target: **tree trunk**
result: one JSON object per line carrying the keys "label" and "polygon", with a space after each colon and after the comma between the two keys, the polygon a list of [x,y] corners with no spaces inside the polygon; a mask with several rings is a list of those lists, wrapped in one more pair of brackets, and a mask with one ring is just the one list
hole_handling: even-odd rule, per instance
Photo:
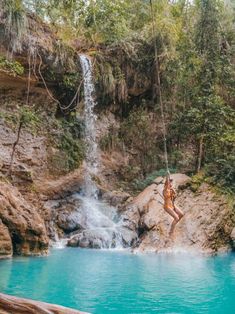
{"label": "tree trunk", "polygon": [[8,176],[10,176],[12,171],[12,167],[14,158],[14,154],[15,154],[16,147],[20,139],[20,135],[23,124],[22,118],[21,120],[18,127],[17,136],[16,140],[13,145],[12,150],[10,164],[8,172]]}
{"label": "tree trunk", "polygon": [[203,155],[204,138],[204,135],[202,135],[199,140],[198,156],[197,168],[197,172],[199,172],[201,168]]}

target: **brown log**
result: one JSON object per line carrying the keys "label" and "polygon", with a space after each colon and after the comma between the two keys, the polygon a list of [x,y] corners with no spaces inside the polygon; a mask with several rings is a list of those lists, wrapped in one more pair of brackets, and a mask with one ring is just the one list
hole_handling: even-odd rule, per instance
{"label": "brown log", "polygon": [[64,307],[52,304],[21,298],[16,297],[0,293],[0,314],[10,314],[8,313],[15,314],[89,314],[87,313],[78,311],[78,310],[71,309]]}

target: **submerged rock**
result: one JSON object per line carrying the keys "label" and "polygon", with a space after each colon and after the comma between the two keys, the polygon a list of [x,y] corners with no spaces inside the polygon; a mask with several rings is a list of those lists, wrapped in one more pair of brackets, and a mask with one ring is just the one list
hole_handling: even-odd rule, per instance
{"label": "submerged rock", "polygon": [[0,242],[3,242],[5,249],[2,249],[2,253],[8,256],[12,254],[12,247],[14,254],[32,255],[37,255],[47,253],[48,245],[48,239],[44,222],[34,207],[28,204],[16,188],[9,184],[0,182]]}
{"label": "submerged rock", "polygon": [[0,293],[0,313],[3,314],[10,314],[8,313],[20,314],[24,313],[25,314],[34,314],[38,313],[43,314],[86,314],[85,312],[81,312],[77,310],[73,309],[70,309],[62,306],[36,301],[31,300],[22,298],[20,298]]}

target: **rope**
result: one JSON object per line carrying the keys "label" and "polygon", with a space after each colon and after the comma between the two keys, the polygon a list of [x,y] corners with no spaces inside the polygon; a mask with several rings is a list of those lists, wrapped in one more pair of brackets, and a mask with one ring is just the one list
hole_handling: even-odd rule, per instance
{"label": "rope", "polygon": [[150,0],[150,7],[152,22],[152,32],[154,44],[155,63],[157,80],[157,85],[159,98],[161,114],[162,124],[163,141],[164,145],[164,157],[167,174],[168,176],[170,175],[168,159],[167,145],[166,130],[165,118],[163,100],[162,102],[161,83],[159,71],[158,56],[158,52],[157,48],[156,41],[154,38],[156,33],[156,21],[153,8],[153,2],[154,1]]}
{"label": "rope", "polygon": [[29,103],[29,98],[30,88],[31,72],[31,55],[29,51],[28,62],[28,79],[27,88],[27,92],[26,105],[30,104]]}
{"label": "rope", "polygon": [[41,72],[42,60],[42,58],[38,51],[37,53],[38,55],[40,60],[38,68],[38,72],[41,78],[47,92],[50,98],[56,102],[59,106],[61,110],[66,110],[70,108],[76,99],[79,94],[80,89],[82,84],[84,80],[84,77],[81,81],[74,96],[71,101],[67,106],[63,106],[58,99],[55,98],[49,90],[47,86],[46,82]]}

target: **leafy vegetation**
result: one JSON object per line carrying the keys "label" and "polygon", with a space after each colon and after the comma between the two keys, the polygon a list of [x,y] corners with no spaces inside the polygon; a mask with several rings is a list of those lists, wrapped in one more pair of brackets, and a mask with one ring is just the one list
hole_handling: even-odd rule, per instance
{"label": "leafy vegetation", "polygon": [[84,159],[85,153],[85,147],[84,143],[81,138],[82,134],[82,125],[77,118],[71,115],[65,119],[63,118],[57,121],[56,127],[57,131],[53,136],[51,134],[51,144],[57,149],[50,153],[48,158],[49,166],[51,173],[55,174],[63,174],[75,169],[79,167]]}
{"label": "leafy vegetation", "polygon": [[[13,46],[16,39],[15,33],[22,40],[19,29],[25,29],[25,15],[27,11],[32,11],[53,27],[60,39],[56,51],[60,60],[65,60],[60,64],[71,62],[70,68],[74,67],[73,57],[65,58],[61,44],[65,42],[79,51],[85,51],[93,57],[99,108],[109,107],[119,118],[120,126],[111,126],[108,133],[101,140],[102,150],[118,150],[129,156],[130,164],[122,169],[124,179],[144,181],[153,173],[163,168],[163,148],[162,125],[160,114],[159,88],[161,88],[167,128],[167,144],[170,167],[191,174],[203,173],[214,183],[234,193],[235,187],[234,159],[235,151],[235,112],[234,108],[235,94],[235,31],[235,18],[234,1],[206,0],[184,1],[152,0],[152,13],[148,0],[105,0],[75,1],[41,0],[37,1],[27,0],[12,0],[7,2],[5,13],[9,17],[7,26]],[[75,143],[67,126],[63,126],[64,132],[60,139],[59,150],[68,152],[71,156],[68,168],[71,169],[82,160],[81,145]],[[81,78],[74,71],[65,75],[60,87],[64,97],[72,95],[75,87]],[[78,161],[68,147],[72,147],[78,155]],[[161,85],[159,87],[156,78],[159,70]],[[154,54],[155,43],[158,51],[157,61]]]}
{"label": "leafy vegetation", "polygon": [[24,37],[27,32],[27,27],[28,29],[26,14],[24,5],[22,1],[20,0],[3,0],[3,11],[5,18],[5,29],[9,42],[9,49],[10,47],[12,53],[19,52],[23,51],[22,50],[23,43]]}
{"label": "leafy vegetation", "polygon": [[20,76],[24,74],[24,67],[17,61],[8,60],[8,59],[3,56],[0,56],[0,69],[1,69],[14,76],[18,75]]}
{"label": "leafy vegetation", "polygon": [[14,129],[18,127],[19,123],[23,124],[22,125],[22,128],[27,130],[31,132],[31,133],[35,135],[42,131],[45,125],[44,124],[44,118],[41,112],[37,110],[36,109],[33,105],[31,106],[21,105],[17,108],[16,108],[10,112],[7,110],[1,111],[0,116],[1,118],[5,120],[6,124],[10,127]]}

